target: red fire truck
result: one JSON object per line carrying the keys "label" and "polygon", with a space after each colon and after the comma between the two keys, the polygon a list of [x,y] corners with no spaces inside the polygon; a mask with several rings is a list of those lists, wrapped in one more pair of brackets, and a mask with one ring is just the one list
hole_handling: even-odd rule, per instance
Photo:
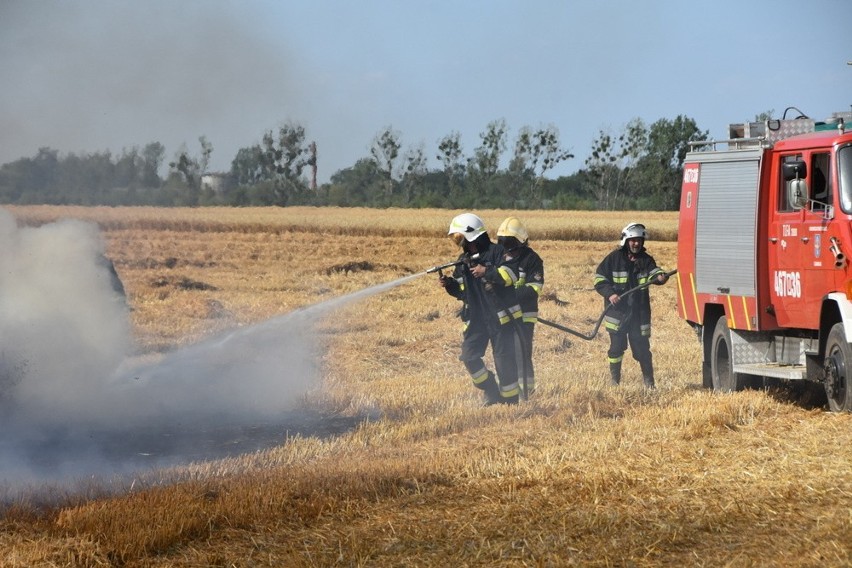
{"label": "red fire truck", "polygon": [[785,118],[781,119],[730,125],[729,140],[694,142],[685,160],[679,218],[678,259],[678,312],[697,332],[703,348],[703,384],[718,391],[738,391],[766,378],[822,382],[832,411],[852,411],[852,270],[846,257],[852,254],[852,131],[845,126],[852,123],[852,112],[835,113],[823,122],[802,115],[794,119]]}

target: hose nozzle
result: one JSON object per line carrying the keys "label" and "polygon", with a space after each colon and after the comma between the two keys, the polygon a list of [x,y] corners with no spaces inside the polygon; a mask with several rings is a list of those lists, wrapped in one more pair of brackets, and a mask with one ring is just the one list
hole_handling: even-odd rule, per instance
{"label": "hose nozzle", "polygon": [[462,258],[456,261],[450,262],[442,265],[436,266],[430,268],[425,271],[428,274],[437,272],[446,268],[457,266],[463,264],[470,264],[478,260],[481,254],[477,253],[472,255],[466,255]]}

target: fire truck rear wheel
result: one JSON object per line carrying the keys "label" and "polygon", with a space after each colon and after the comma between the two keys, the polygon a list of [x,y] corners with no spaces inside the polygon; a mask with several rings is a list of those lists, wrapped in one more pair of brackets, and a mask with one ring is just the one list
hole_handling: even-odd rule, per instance
{"label": "fire truck rear wheel", "polygon": [[835,412],[852,411],[852,375],[852,348],[846,339],[843,323],[836,323],[831,329],[826,342],[826,356],[824,362],[825,380],[824,384],[830,410]]}
{"label": "fire truck rear wheel", "polygon": [[727,325],[726,317],[722,316],[717,321],[712,338],[711,349],[711,372],[712,386],[715,391],[722,392],[740,391],[747,387],[750,383],[751,376],[733,371],[732,358],[732,349],[731,332]]}

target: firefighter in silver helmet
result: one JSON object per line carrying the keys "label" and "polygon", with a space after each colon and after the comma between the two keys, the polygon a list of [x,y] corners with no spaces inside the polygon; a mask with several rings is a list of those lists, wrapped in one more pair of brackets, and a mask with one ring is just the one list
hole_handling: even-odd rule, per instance
{"label": "firefighter in silver helmet", "polygon": [[523,364],[518,370],[522,389],[526,388],[526,395],[531,396],[535,389],[535,376],[532,356],[534,331],[535,325],[538,319],[538,300],[544,284],[544,265],[542,259],[529,245],[529,237],[526,227],[517,217],[507,217],[497,230],[498,243],[504,247],[503,263],[519,277],[515,285],[518,302],[522,311],[522,317],[517,329],[520,342],[520,359]]}
{"label": "firefighter in silver helmet", "polygon": [[[465,366],[476,388],[483,391],[486,404],[517,404],[520,392],[513,320],[521,318],[521,310],[515,297],[516,274],[509,268],[502,266],[503,247],[491,241],[481,218],[471,213],[464,213],[455,217],[450,224],[448,235],[462,250],[459,259],[466,262],[456,266],[451,277],[439,273],[439,284],[452,296],[464,302],[460,316],[464,323],[460,360]],[[488,369],[483,358],[490,342],[496,374]]]}
{"label": "firefighter in silver helmet", "polygon": [[650,294],[647,287],[621,298],[626,291],[648,283],[663,284],[667,281],[667,274],[657,266],[653,257],[646,252],[644,245],[649,233],[642,223],[629,223],[621,232],[620,246],[606,256],[597,268],[594,280],[594,288],[603,297],[605,309],[608,309],[603,322],[610,338],[610,346],[607,353],[612,385],[620,384],[623,356],[629,344],[634,359],[640,364],[644,385],[649,388],[655,387],[652,357],[650,348],[651,320]]}

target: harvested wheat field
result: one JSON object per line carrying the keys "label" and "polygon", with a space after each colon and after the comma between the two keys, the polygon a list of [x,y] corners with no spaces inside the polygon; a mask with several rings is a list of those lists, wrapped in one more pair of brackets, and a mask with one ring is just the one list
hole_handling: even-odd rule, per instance
{"label": "harvested wheat field", "polygon": [[[807,404],[791,390],[715,394],[702,389],[699,344],[692,330],[675,315],[675,282],[651,288],[657,390],[644,390],[638,365],[626,355],[621,387],[609,387],[605,332],[588,341],[539,324],[534,352],[538,391],[515,407],[483,407],[458,358],[460,338],[457,302],[437,286],[435,274],[405,278],[454,259],[458,251],[444,235],[455,211],[286,208],[204,209],[8,207],[20,225],[39,226],[67,216],[97,223],[126,290],[136,358],[175,353],[231,329],[245,329],[295,311],[317,317],[290,333],[311,338],[319,378],[299,396],[295,415],[313,416],[312,428],[263,431],[274,440],[262,449],[128,473],[118,482],[97,478],[33,489],[6,501],[0,535],[0,565],[9,566],[835,566],[852,564],[852,450],[852,417]],[[675,268],[676,213],[601,213],[520,211],[547,271],[540,316],[588,334],[604,307],[591,286],[596,263],[616,244],[620,228],[630,220],[644,221],[652,236],[646,247],[664,269]],[[508,211],[479,211],[493,235]],[[358,292],[391,283],[361,297]],[[321,303],[328,309],[300,311]]]}

